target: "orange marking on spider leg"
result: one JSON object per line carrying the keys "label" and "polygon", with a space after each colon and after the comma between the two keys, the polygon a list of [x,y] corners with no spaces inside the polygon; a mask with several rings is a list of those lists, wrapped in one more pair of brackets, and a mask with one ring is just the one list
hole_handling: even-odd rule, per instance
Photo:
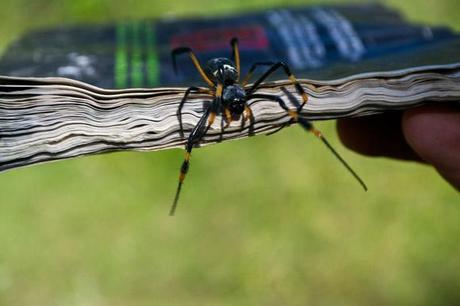
{"label": "orange marking on spider leg", "polygon": [[227,108],[225,108],[224,111],[225,117],[227,122],[226,126],[228,126],[233,120],[232,115],[229,109]]}
{"label": "orange marking on spider leg", "polygon": [[234,54],[234,59],[236,67],[238,74],[237,82],[238,80],[239,82],[240,74],[240,59],[238,43],[237,39],[232,39],[231,43],[233,48]]}
{"label": "orange marking on spider leg", "polygon": [[185,154],[184,161],[181,168],[179,178],[179,182],[181,183],[183,182],[188,171],[190,156],[191,158],[191,154],[190,152],[186,152]]}
{"label": "orange marking on spider leg", "polygon": [[252,76],[253,73],[251,71],[247,73],[244,79],[241,84],[242,84],[243,87],[246,86]]}
{"label": "orange marking on spider leg", "polygon": [[312,127],[310,131],[316,136],[316,137],[321,138],[323,137],[322,133],[318,130],[316,128]]}
{"label": "orange marking on spider leg", "polygon": [[216,113],[215,112],[211,112],[208,119],[208,126],[210,126],[214,123],[216,115]]}
{"label": "orange marking on spider leg", "polygon": [[301,107],[303,107],[303,105],[307,103],[308,99],[308,96],[301,85],[293,74],[290,74],[288,77],[289,79],[294,85],[297,91],[297,92],[301,94],[303,103],[302,103]]}
{"label": "orange marking on spider leg", "polygon": [[288,113],[291,118],[295,121],[299,120],[298,119],[298,115],[297,111],[293,110],[288,110]]}
{"label": "orange marking on spider leg", "polygon": [[214,92],[210,89],[206,88],[198,88],[198,93],[211,94]]}
{"label": "orange marking on spider leg", "polygon": [[190,57],[195,66],[202,77],[210,87],[214,87],[214,83],[210,80],[202,68],[200,63],[198,59],[193,52],[190,51],[189,54]]}
{"label": "orange marking on spider leg", "polygon": [[307,121],[301,121],[302,126],[310,132],[311,132],[319,139],[323,142],[330,151],[349,172],[359,183],[363,188],[366,192],[367,191],[367,187],[365,183],[351,167],[332,146],[326,139],[321,132],[314,127]]}
{"label": "orange marking on spider leg", "polygon": [[303,101],[302,106],[308,102],[308,95],[304,92],[302,92],[302,97]]}
{"label": "orange marking on spider leg", "polygon": [[253,114],[252,115],[252,111],[250,107],[246,105],[245,106],[245,112],[243,114],[245,122],[246,120],[251,118]]}
{"label": "orange marking on spider leg", "polygon": [[174,215],[177,205],[181,189],[187,173],[189,168],[189,162],[191,155],[191,153],[187,151],[185,154],[184,160],[181,167],[179,176],[179,180],[174,200],[169,213],[170,216]]}
{"label": "orange marking on spider leg", "polygon": [[215,95],[216,97],[220,97],[222,96],[223,86],[223,85],[219,83],[216,88]]}

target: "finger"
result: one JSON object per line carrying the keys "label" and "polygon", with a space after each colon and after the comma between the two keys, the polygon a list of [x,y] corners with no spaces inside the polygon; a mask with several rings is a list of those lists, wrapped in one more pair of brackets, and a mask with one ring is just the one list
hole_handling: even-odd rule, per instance
{"label": "finger", "polygon": [[433,165],[444,178],[460,191],[460,107],[452,105],[428,105],[406,111],[402,119],[402,128],[407,141],[418,154],[422,158]]}
{"label": "finger", "polygon": [[390,112],[385,114],[354,118],[339,119],[337,122],[337,128],[340,139],[346,147],[361,154],[371,156],[382,156],[406,160],[422,161],[421,159],[408,144],[405,139],[402,130],[401,124],[402,116],[402,112]]}

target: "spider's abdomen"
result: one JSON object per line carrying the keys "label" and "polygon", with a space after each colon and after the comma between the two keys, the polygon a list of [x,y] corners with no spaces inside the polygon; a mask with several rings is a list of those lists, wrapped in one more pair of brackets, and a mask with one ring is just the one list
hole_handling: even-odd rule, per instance
{"label": "spider's abdomen", "polygon": [[205,72],[208,77],[213,81],[217,83],[218,82],[222,83],[225,85],[232,84],[236,81],[238,77],[238,73],[233,62],[227,58],[213,58],[206,63],[205,68]]}

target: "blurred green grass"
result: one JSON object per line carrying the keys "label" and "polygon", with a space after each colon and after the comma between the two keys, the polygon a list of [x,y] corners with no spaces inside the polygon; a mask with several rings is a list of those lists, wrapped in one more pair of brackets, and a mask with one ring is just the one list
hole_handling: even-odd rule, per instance
{"label": "blurred green grass", "polygon": [[[175,190],[178,171],[184,153],[180,150],[145,153],[128,152],[73,159],[10,171],[0,174],[0,305],[383,305],[457,305],[460,301],[460,210],[458,194],[429,167],[383,159],[366,158],[345,150],[336,140],[333,122],[320,122],[319,126],[366,181],[371,189],[365,194],[318,141],[298,128],[292,127],[270,137],[261,136],[199,149],[194,152],[190,174],[184,188],[177,216],[170,219],[167,214]],[[0,50],[25,31],[62,24],[101,23],[124,19],[159,17],[163,15],[219,14],[301,3],[305,1],[161,1],[46,1],[3,0],[0,22]],[[389,1],[413,21],[431,24],[445,24],[460,30],[459,1]]]}

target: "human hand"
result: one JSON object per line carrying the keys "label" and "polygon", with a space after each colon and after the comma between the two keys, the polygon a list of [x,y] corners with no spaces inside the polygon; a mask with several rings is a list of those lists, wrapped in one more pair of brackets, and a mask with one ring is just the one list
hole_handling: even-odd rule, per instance
{"label": "human hand", "polygon": [[431,164],[453,186],[460,191],[460,105],[444,104],[427,105],[400,112],[392,112],[384,114],[355,118],[339,119],[337,125],[339,136],[345,146],[359,153],[370,156],[383,156],[405,160],[411,160]]}

